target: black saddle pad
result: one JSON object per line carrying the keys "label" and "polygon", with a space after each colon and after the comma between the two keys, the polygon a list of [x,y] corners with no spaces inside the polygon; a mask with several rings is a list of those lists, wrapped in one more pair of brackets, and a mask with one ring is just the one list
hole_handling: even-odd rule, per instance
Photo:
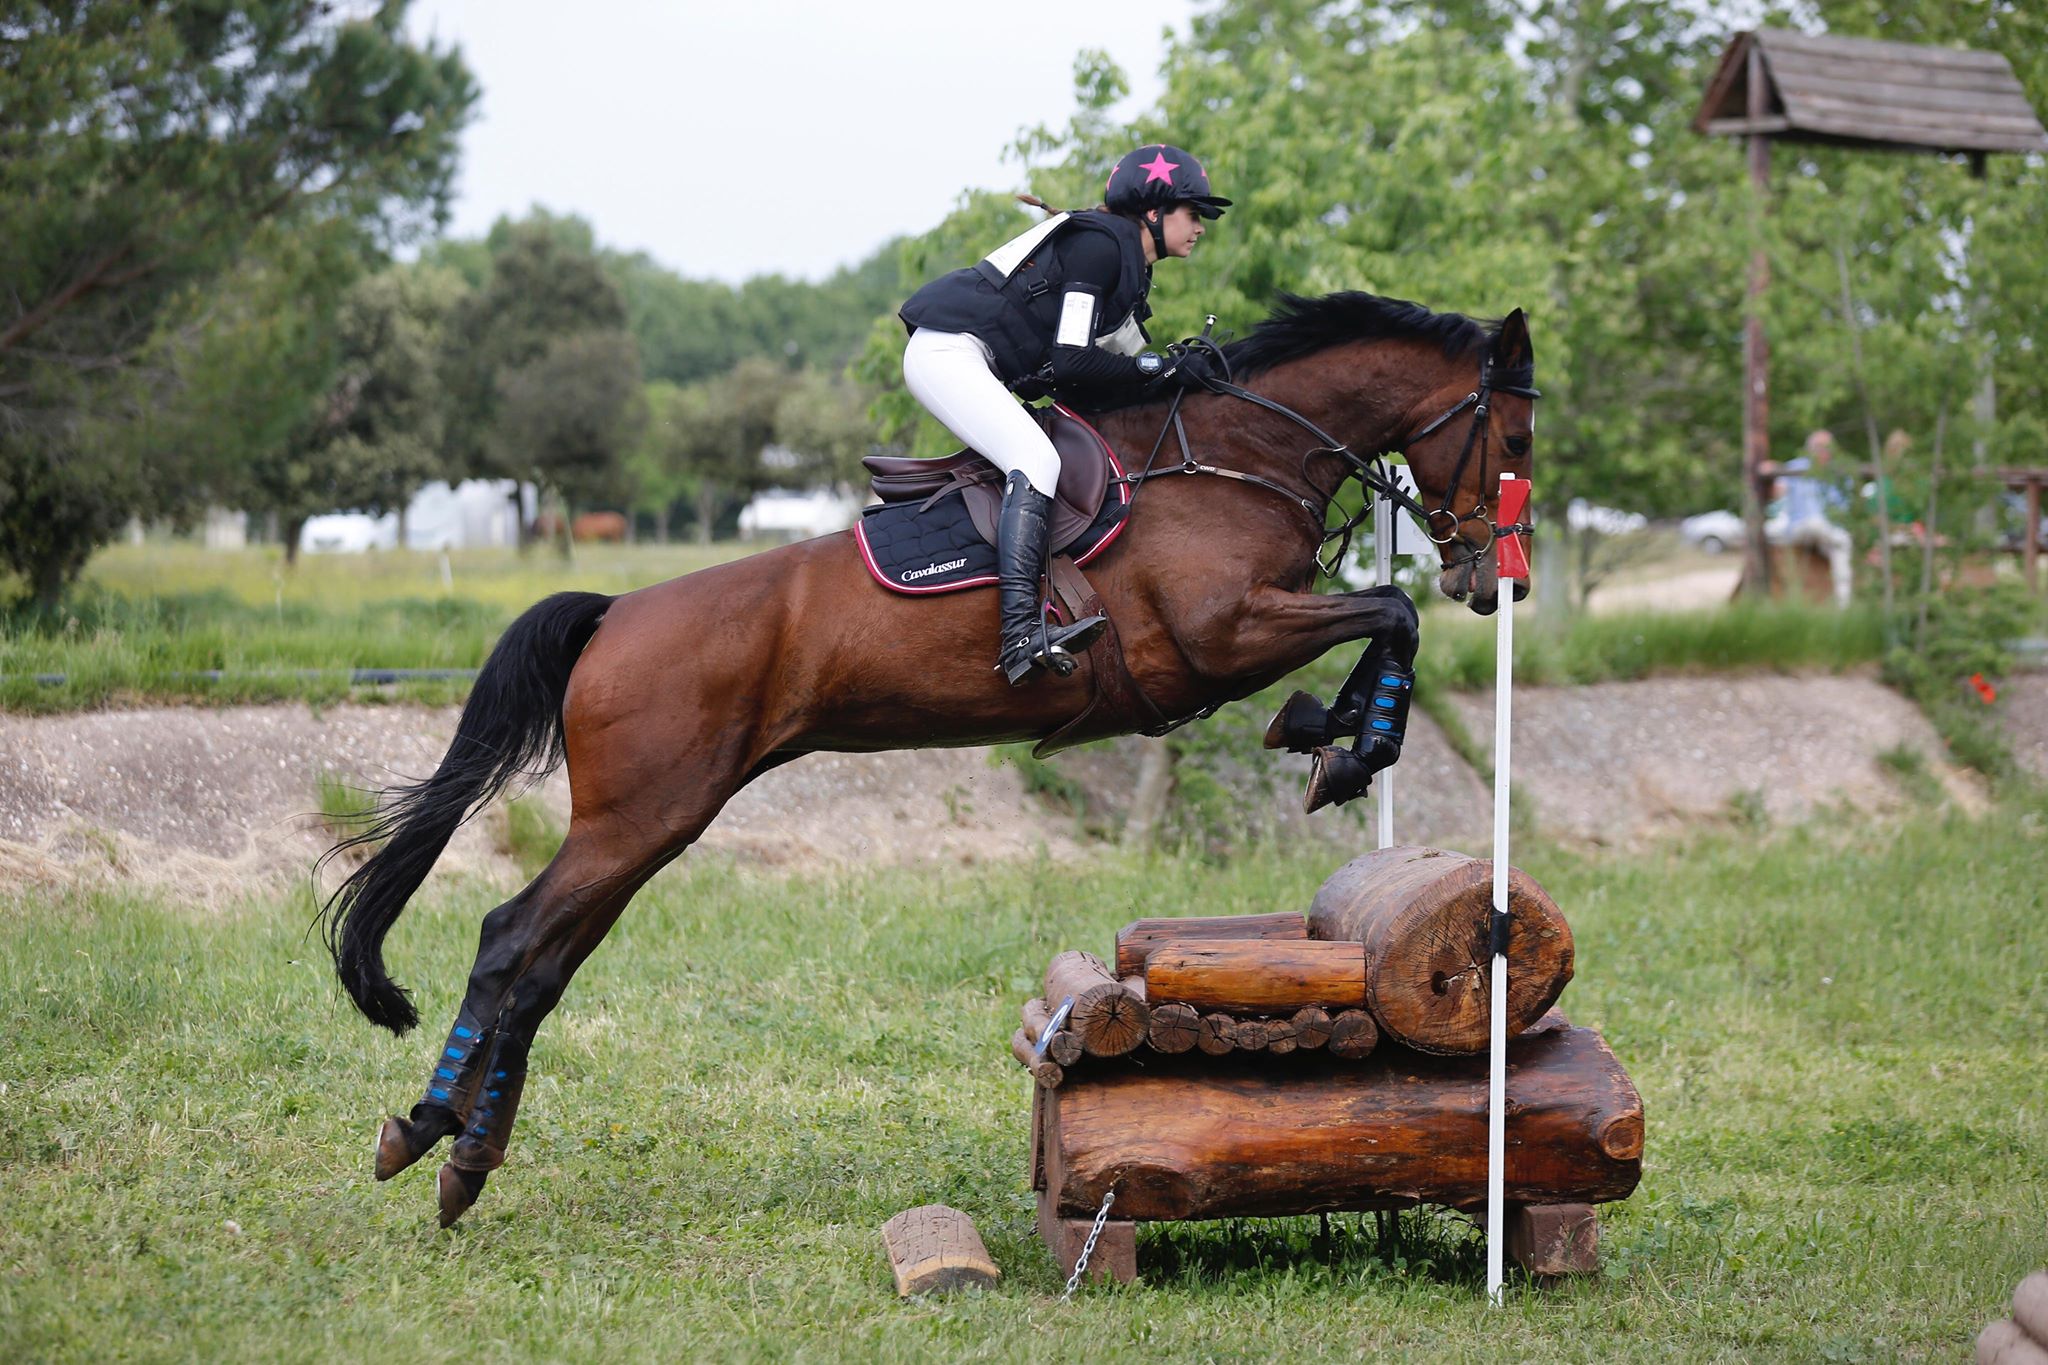
{"label": "black saddle pad", "polygon": [[[926,507],[920,502],[887,503],[867,509],[855,530],[860,552],[872,577],[885,588],[910,595],[934,594],[986,586],[997,581],[997,550],[982,537],[967,508],[964,491],[955,489]],[[1124,527],[1130,496],[1130,485],[1116,483],[1091,524],[1059,553],[1082,566],[1106,550]],[[1124,471],[1112,452],[1104,451],[1113,478],[1121,478]]]}

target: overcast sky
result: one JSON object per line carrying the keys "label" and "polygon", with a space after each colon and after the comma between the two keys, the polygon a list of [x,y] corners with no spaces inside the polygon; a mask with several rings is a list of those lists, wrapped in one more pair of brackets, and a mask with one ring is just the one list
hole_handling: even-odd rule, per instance
{"label": "overcast sky", "polygon": [[1133,95],[1120,112],[1127,117],[1157,101],[1166,27],[1185,33],[1194,0],[1025,0],[1003,5],[944,0],[882,0],[828,5],[815,0],[586,0],[575,7],[541,0],[414,0],[408,24],[416,34],[458,43],[483,90],[479,113],[465,137],[451,232],[480,235],[497,216],[539,205],[588,218],[605,246],[644,251],[680,273],[733,281],[771,271],[812,279],[860,259],[892,235],[929,229],[968,187],[1016,188],[1020,169],[1002,155],[1020,128],[1063,124],[1072,111],[1072,61],[1081,48],[1105,48],[1129,74]]}

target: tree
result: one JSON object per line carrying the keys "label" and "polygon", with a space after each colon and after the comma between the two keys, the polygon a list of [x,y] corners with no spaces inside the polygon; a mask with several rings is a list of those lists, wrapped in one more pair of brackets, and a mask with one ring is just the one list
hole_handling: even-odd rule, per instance
{"label": "tree", "polygon": [[[559,342],[589,332],[621,334],[628,323],[624,300],[590,248],[588,230],[577,221],[538,213],[520,222],[501,221],[491,233],[489,278],[460,303],[447,331],[446,365],[452,407],[445,448],[450,467],[483,476],[526,477],[523,454],[510,465],[497,458],[500,453],[521,448],[501,428],[499,413],[506,377],[541,360]],[[629,368],[637,375],[637,358]]]}
{"label": "tree", "polygon": [[441,213],[453,173],[457,135],[477,96],[469,73],[455,53],[405,40],[402,2],[339,18],[320,0],[225,0],[199,7],[162,0],[105,0],[101,3],[17,5],[0,29],[0,270],[10,297],[0,320],[0,554],[47,603],[76,572],[92,549],[135,512],[163,510],[189,480],[122,462],[143,444],[114,435],[115,417],[147,409],[136,367],[174,344],[163,329],[238,261],[268,222],[359,223],[387,242],[407,239]]}
{"label": "tree", "polygon": [[793,379],[786,369],[763,357],[745,359],[726,374],[682,388],[667,402],[662,424],[650,434],[649,462],[688,491],[695,505],[697,540],[710,543],[722,506],[775,483],[775,473],[762,460],[763,451],[777,437],[776,416]]}
{"label": "tree", "polygon": [[[498,414],[492,430],[491,457],[495,466],[558,495],[566,508],[619,493],[623,481],[622,460],[640,437],[646,418],[635,342],[622,330],[590,330],[557,337],[537,358],[498,376]],[[573,543],[564,524],[564,550]]]}
{"label": "tree", "polygon": [[684,461],[673,453],[680,436],[680,425],[691,418],[691,406],[683,387],[665,380],[647,383],[644,398],[648,417],[641,438],[626,457],[625,475],[630,487],[629,505],[634,512],[645,512],[654,519],[658,543],[668,543],[673,509],[693,488]]}
{"label": "tree", "polygon": [[777,403],[774,419],[776,443],[799,458],[798,474],[809,479],[841,485],[864,485],[867,478],[860,461],[881,449],[875,422],[869,415],[870,396],[845,377],[816,370],[804,370],[795,376]]}

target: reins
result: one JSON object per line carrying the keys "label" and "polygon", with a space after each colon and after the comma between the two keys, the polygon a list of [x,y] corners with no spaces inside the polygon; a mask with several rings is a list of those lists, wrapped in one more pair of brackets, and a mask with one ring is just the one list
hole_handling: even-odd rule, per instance
{"label": "reins", "polygon": [[[1460,539],[1460,527],[1476,519],[1488,532],[1488,540],[1445,568],[1454,569],[1479,559],[1500,535],[1533,533],[1533,527],[1523,522],[1502,527],[1487,520],[1484,490],[1490,440],[1486,429],[1492,393],[1499,392],[1536,399],[1542,395],[1533,385],[1533,367],[1524,366],[1496,377],[1491,353],[1482,358],[1478,387],[1405,438],[1363,457],[1294,409],[1231,382],[1229,359],[1208,333],[1216,320],[1211,316],[1202,334],[1179,345],[1181,355],[1198,350],[1214,358],[1225,377],[1204,380],[1208,391],[1241,399],[1289,420],[1320,443],[1302,454],[1302,474],[1320,503],[1264,476],[1200,462],[1194,456],[1179,411],[1187,390],[1177,390],[1143,469],[1113,481],[1131,485],[1133,509],[1139,488],[1150,479],[1179,474],[1205,474],[1257,485],[1286,497],[1309,514],[1319,534],[1317,568],[1326,576],[1335,577],[1356,529],[1371,512],[1372,499],[1369,495],[1360,510],[1334,529],[1326,526],[1328,511],[1348,478],[1356,478],[1364,489],[1421,518],[1428,535],[1439,547]],[[1386,462],[1388,454],[1406,454],[1409,447],[1438,430],[1470,406],[1474,416],[1439,508],[1431,511],[1399,485]],[[1479,452],[1481,491],[1475,505],[1461,516],[1451,505],[1476,445]],[[1335,488],[1323,491],[1308,472],[1308,462],[1317,455],[1335,456],[1348,467]],[[1178,467],[1153,468],[1170,432],[1175,436],[1183,457]],[[1437,533],[1440,518],[1449,518],[1449,530]],[[1337,540],[1337,550],[1326,555],[1321,548]]]}

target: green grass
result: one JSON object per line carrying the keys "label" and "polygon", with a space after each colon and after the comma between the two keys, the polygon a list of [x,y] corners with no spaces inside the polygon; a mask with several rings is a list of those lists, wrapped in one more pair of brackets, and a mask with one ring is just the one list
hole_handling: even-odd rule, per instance
{"label": "green grass", "polygon": [[[187,544],[112,547],[95,558],[81,587],[55,617],[39,617],[22,606],[0,616],[0,710],[63,712],[134,700],[234,703],[300,698],[317,703],[353,695],[436,702],[461,700],[467,682],[424,680],[371,689],[351,688],[345,674],[351,668],[468,669],[480,666],[497,636],[517,613],[551,592],[574,588],[619,593],[721,562],[753,546],[583,546],[573,567],[550,551],[469,551],[450,556],[452,588],[443,584],[440,555],[413,553],[305,557],[287,574],[276,551],[209,552]],[[68,674],[62,685],[38,683],[34,674]],[[233,675],[220,681],[193,676],[209,669]],[[300,670],[325,670],[329,676],[303,677]]]}
{"label": "green grass", "polygon": [[[344,1007],[299,899],[206,909],[115,893],[9,892],[0,910],[0,1359],[1074,1359],[1959,1360],[2023,1274],[2048,1261],[2048,1112],[2039,1041],[2048,1030],[2048,936],[2040,932],[2048,802],[2021,792],[1975,823],[1947,813],[1894,824],[1814,825],[1770,837],[1729,830],[1643,856],[1600,860],[1523,844],[1517,856],[1564,905],[1577,935],[1579,974],[1562,1002],[1576,1021],[1601,1028],[1644,1094],[1650,1134],[1642,1189],[1604,1214],[1605,1274],[1549,1293],[1513,1284],[1504,1312],[1484,1308],[1474,1242],[1455,1220],[1411,1216],[1398,1255],[1345,1218],[1326,1247],[1311,1219],[1146,1229],[1139,1252],[1159,1270],[1149,1285],[1055,1301],[1061,1274],[1031,1236],[1024,1084],[1003,1043],[1047,956],[1065,946],[1107,947],[1116,925],[1143,914],[1246,912],[1303,905],[1330,866],[1295,856],[998,866],[780,882],[695,859],[655,880],[590,961],[541,1038],[509,1164],[455,1231],[434,1229],[431,1161],[380,1187],[367,1174],[373,1120],[415,1097],[434,1038],[453,1011],[491,893],[459,879],[437,883],[392,935],[393,970],[418,990],[428,1028],[404,1041],[378,1034]],[[893,1299],[876,1229],[895,1210],[936,1199],[969,1211],[1007,1277],[994,1292],[908,1304]]]}

